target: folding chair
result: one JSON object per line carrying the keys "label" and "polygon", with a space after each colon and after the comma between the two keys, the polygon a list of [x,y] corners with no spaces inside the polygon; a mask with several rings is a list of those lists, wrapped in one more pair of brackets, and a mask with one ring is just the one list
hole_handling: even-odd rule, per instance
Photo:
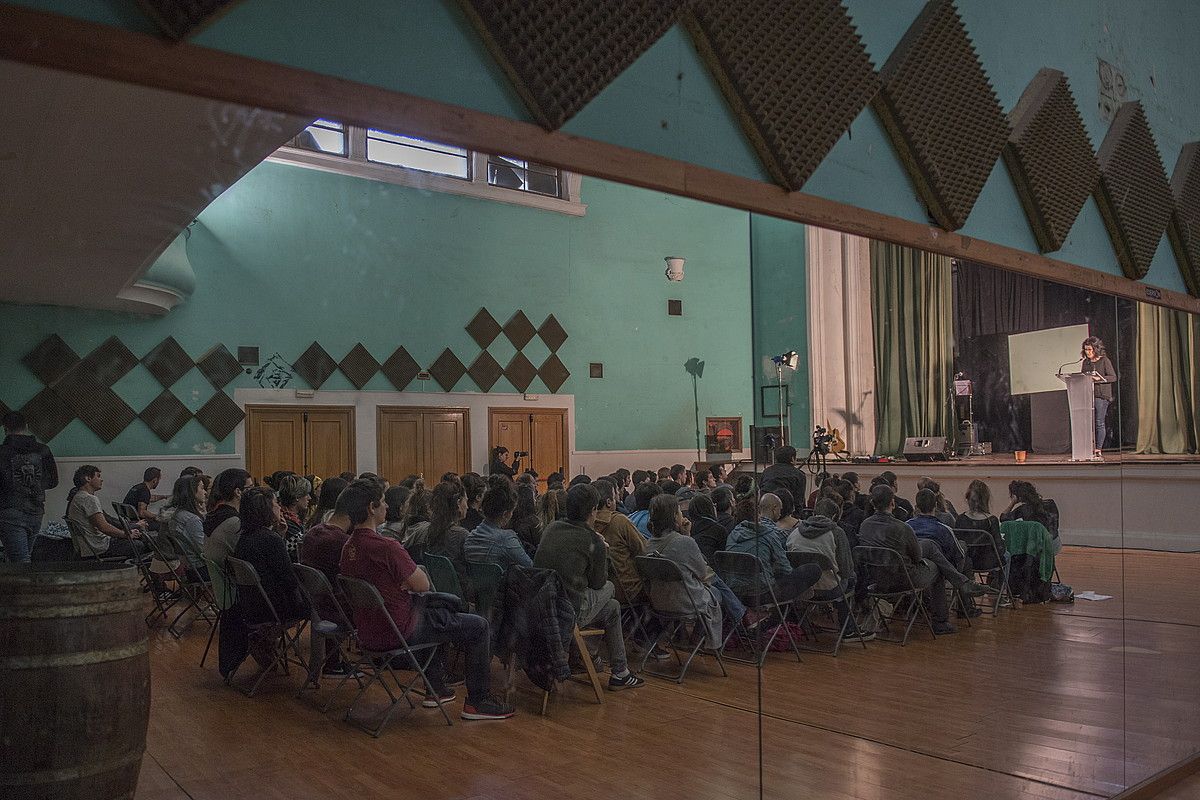
{"label": "folding chair", "polygon": [[203,669],[212,643],[220,627],[225,611],[233,604],[235,597],[234,586],[226,574],[224,567],[205,556],[204,561],[208,570],[213,594],[213,602],[215,613],[207,643],[199,666]]}
{"label": "folding chair", "polygon": [[754,659],[746,659],[725,653],[725,659],[762,668],[776,636],[783,630],[798,661],[802,661],[800,649],[791,632],[790,627],[786,624],[792,601],[780,602],[774,591],[773,576],[765,576],[761,559],[752,553],[729,551],[718,551],[714,557],[716,573],[730,586],[741,585],[764,586],[766,590],[749,596],[739,593],[739,597],[748,608],[754,611],[772,614],[778,621],[765,643],[761,642],[762,626],[753,634],[746,630],[741,620],[733,620],[733,625],[723,644],[723,650],[735,632],[749,645]]}
{"label": "folding chair", "polygon": [[[146,536],[147,543],[156,553],[157,559],[162,559],[169,566],[173,560],[178,565],[170,572],[177,586],[177,601],[183,601],[184,607],[167,627],[173,638],[180,639],[187,629],[178,630],[177,625],[190,610],[196,609],[201,617],[211,626],[215,625],[216,609],[211,580],[205,580],[192,564],[204,562],[203,555],[192,541],[169,530],[168,525],[155,536]],[[187,622],[189,628],[194,619]]]}
{"label": "folding chair", "polygon": [[[814,642],[819,631],[836,632],[836,638],[831,648],[824,648],[808,645],[801,645],[802,649],[836,656],[843,641],[852,628],[864,650],[867,649],[866,641],[861,638],[862,633],[855,618],[852,608],[841,625],[835,628],[824,628],[809,619],[810,612],[819,607],[825,607],[836,620],[837,613],[835,604],[839,599],[851,608],[853,604],[853,593],[844,590],[839,598],[825,599],[821,600],[808,598],[798,599],[795,602],[802,610],[797,623],[803,628],[807,623],[812,630]],[[816,564],[824,572],[836,572],[836,567],[826,554],[818,552],[787,552],[787,558],[794,569],[804,564]]]}
{"label": "folding chair", "polygon": [[104,563],[119,563],[129,560],[125,557],[111,556],[106,557],[99,554],[91,545],[87,538],[86,533],[77,522],[68,518],[67,523],[75,553],[82,560],[93,560]]}
{"label": "folding chair", "polygon": [[[684,576],[678,564],[664,557],[655,555],[638,555],[634,560],[636,569],[647,588],[647,593],[651,600],[649,604],[650,613],[660,624],[660,632],[643,655],[639,671],[658,677],[666,678],[681,684],[693,660],[703,647],[706,637],[702,629],[700,637],[692,634],[696,641],[688,653],[686,661],[681,660],[677,646],[671,648],[679,668],[676,674],[645,669],[650,653],[664,640],[670,643],[680,634],[688,634],[688,625],[704,627],[705,623],[696,602],[684,584]],[[654,593],[649,589],[655,584],[675,584],[675,595],[686,596],[689,611],[676,611],[661,609],[654,603]],[[728,677],[719,648],[712,651],[723,676]]]}
{"label": "folding chair", "polygon": [[[866,567],[868,579],[867,596],[872,608],[882,622],[887,637],[876,631],[876,639],[897,643],[896,639],[891,637],[889,623],[896,614],[884,615],[879,602],[884,599],[895,608],[901,600],[909,599],[911,606],[903,636],[898,642],[903,647],[918,616],[923,617],[933,636],[937,637],[922,598],[922,589],[917,588],[901,555],[891,548],[870,546],[857,546],[853,551],[856,565]],[[880,586],[900,586],[895,589],[880,589]]]}
{"label": "folding chair", "polygon": [[[338,575],[338,581],[351,608],[371,613],[387,621],[399,646],[384,650],[376,650],[368,647],[359,640],[359,656],[350,668],[365,674],[366,680],[360,683],[359,691],[345,712],[343,719],[378,738],[384,727],[391,718],[401,701],[405,701],[410,705],[406,715],[417,707],[412,697],[414,687],[418,681],[424,683],[427,697],[433,697],[435,693],[426,676],[426,671],[436,655],[439,644],[433,643],[412,646],[407,643],[375,586],[364,580]],[[390,700],[377,725],[372,727],[352,717],[354,710],[368,689],[376,683],[383,687]],[[406,659],[407,665],[402,669],[412,669],[416,676],[404,684],[397,675],[393,663],[396,658]],[[453,725],[444,704],[439,702],[438,707],[448,726]],[[385,680],[389,675],[399,692],[398,697]]]}
{"label": "folding chair", "polygon": [[[273,636],[275,640],[272,644],[272,661],[261,668],[257,674],[248,684],[238,688],[249,697],[254,695],[265,676],[276,667],[284,674],[289,674],[288,663],[294,663],[307,671],[307,665],[299,645],[299,639],[307,623],[306,619],[286,622],[282,620],[263,587],[258,573],[250,563],[234,557],[227,557],[226,562],[228,574],[241,592],[257,593],[270,613],[270,620],[249,625],[251,637]],[[233,685],[234,674],[227,676],[227,683]]]}
{"label": "folding chair", "polygon": [[649,646],[649,653],[654,647],[646,644],[654,638],[644,626],[649,604],[626,597],[622,603],[623,592],[621,586],[614,559],[608,554],[607,559],[609,579],[617,590],[617,599],[621,608],[622,629],[628,639],[638,647]]}
{"label": "folding chair", "polygon": [[[985,531],[978,529],[961,529],[957,528],[952,531],[964,548],[976,576],[987,576],[989,586],[995,586],[998,580],[1000,588],[999,594],[991,597],[992,602],[990,612],[993,616],[997,615],[1000,607],[1005,606],[1015,609],[1009,582],[1009,564],[1004,558],[1005,552],[1000,550],[990,535]],[[978,568],[975,564],[990,563],[997,565],[984,569]]]}
{"label": "folding chair", "polygon": [[[593,691],[597,704],[604,705],[603,688],[587,643],[587,639],[605,634],[604,629],[587,628],[581,629],[577,623],[572,629],[572,641],[579,654],[587,676],[586,681],[572,673],[569,680],[590,685]],[[543,692],[540,712],[543,717],[547,714],[549,702],[553,690]]]}
{"label": "folding chair", "polygon": [[423,563],[426,568],[433,586],[436,591],[454,594],[465,601],[466,599],[460,580],[451,560],[448,557],[426,553],[423,556]]}
{"label": "folding chair", "polygon": [[[324,644],[325,640],[332,640],[344,664],[349,665],[354,659],[348,647],[355,637],[355,627],[345,612],[325,574],[318,570],[304,564],[294,564],[293,569],[298,579],[301,591],[309,604],[311,611],[309,628],[310,634],[310,650],[309,667],[305,681],[295,695],[300,698],[306,690],[318,691],[320,687],[320,679],[326,660]],[[351,668],[341,679],[320,710],[326,712],[332,702],[333,694],[352,677],[361,689],[362,680],[357,671]]]}

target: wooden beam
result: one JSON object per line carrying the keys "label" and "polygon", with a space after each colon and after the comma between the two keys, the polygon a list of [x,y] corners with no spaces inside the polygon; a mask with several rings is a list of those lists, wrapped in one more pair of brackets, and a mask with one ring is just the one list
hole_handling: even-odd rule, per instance
{"label": "wooden beam", "polygon": [[975,261],[1048,280],[1200,314],[1200,299],[1178,292],[1154,287],[1119,276],[803,193],[790,193],[775,185],[676,160],[561,132],[547,132],[539,126],[411,95],[184,43],[172,43],[150,36],[72,18],[0,3],[0,58],[297,115],[334,118],[352,125],[379,127],[481,151],[509,153],[586,175]]}

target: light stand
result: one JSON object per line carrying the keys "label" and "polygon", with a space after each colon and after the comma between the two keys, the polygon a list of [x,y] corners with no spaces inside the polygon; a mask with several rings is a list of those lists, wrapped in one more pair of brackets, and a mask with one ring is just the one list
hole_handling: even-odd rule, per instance
{"label": "light stand", "polygon": [[785,388],[782,378],[783,370],[785,366],[794,371],[797,367],[799,354],[793,350],[771,358],[777,369],[777,380],[779,396],[779,410],[781,423],[782,445],[787,446],[790,442],[790,407],[790,396],[787,402],[785,407]]}

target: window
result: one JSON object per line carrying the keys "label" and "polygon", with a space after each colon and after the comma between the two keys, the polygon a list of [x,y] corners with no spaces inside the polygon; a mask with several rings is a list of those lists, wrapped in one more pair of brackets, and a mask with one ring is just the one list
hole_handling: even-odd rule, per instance
{"label": "window", "polygon": [[424,140],[414,137],[368,129],[366,133],[366,156],[369,161],[455,177],[465,179],[469,177],[470,155],[467,150]]}
{"label": "window", "polygon": [[488,181],[490,185],[530,192],[555,197],[561,197],[560,171],[556,168],[507,156],[493,156],[488,156]]}
{"label": "window", "polygon": [[270,157],[271,161],[411,187],[481,198],[579,216],[586,212],[586,207],[579,199],[582,176],[518,157],[486,154],[408,134],[355,126],[318,118]]}
{"label": "window", "polygon": [[290,142],[289,146],[312,151],[343,156],[347,156],[345,127],[340,123],[322,119],[318,119],[311,124]]}

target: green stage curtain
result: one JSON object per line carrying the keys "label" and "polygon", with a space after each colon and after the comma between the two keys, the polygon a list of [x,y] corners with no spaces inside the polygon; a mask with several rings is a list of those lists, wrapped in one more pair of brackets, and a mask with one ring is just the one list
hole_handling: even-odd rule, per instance
{"label": "green stage curtain", "polygon": [[1200,328],[1197,318],[1184,312],[1141,303],[1138,309],[1137,365],[1138,379],[1138,431],[1136,452],[1149,454],[1196,453],[1200,436],[1198,404],[1200,397],[1200,371],[1197,364]]}
{"label": "green stage curtain", "polygon": [[876,382],[877,455],[901,454],[905,437],[944,435],[953,441],[956,427],[952,411],[953,348],[952,277],[950,258],[891,244],[871,241],[871,264]]}

